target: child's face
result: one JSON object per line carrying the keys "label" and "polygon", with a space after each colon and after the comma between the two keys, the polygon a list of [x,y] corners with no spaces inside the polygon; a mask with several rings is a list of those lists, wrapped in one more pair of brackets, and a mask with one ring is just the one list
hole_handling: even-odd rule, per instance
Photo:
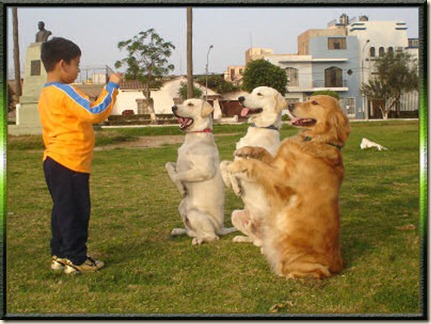
{"label": "child's face", "polygon": [[61,68],[62,66],[61,72],[62,70],[62,81],[65,83],[73,83],[76,79],[80,70],[79,66],[80,62],[80,56],[77,57],[71,60],[69,64],[64,61],[62,61]]}

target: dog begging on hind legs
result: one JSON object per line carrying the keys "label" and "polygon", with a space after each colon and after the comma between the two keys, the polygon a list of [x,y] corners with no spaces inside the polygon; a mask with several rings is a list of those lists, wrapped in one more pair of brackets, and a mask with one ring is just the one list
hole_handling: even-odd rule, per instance
{"label": "dog begging on hind legs", "polygon": [[178,209],[185,228],[174,228],[170,234],[175,235],[186,234],[191,237],[194,245],[218,240],[220,235],[224,235],[236,231],[235,227],[229,228],[224,228],[224,187],[219,166],[220,162],[219,153],[212,132],[212,124],[211,115],[213,108],[208,102],[198,99],[188,99],[183,104],[172,107],[172,111],[179,121],[181,130],[186,132],[185,139],[182,145],[178,150],[178,155],[176,163],[168,162],[165,167],[170,178],[177,188],[183,198]]}
{"label": "dog begging on hind legs", "polygon": [[[274,89],[269,87],[262,86],[254,89],[250,94],[238,98],[240,104],[244,107],[240,114],[244,117],[249,117],[249,121],[250,125],[245,136],[240,139],[236,145],[236,150],[245,146],[249,146],[265,148],[270,154],[275,154],[280,143],[279,129],[281,128],[281,118],[282,110],[287,107],[287,103],[285,99],[279,92]],[[224,182],[226,186],[234,191],[237,196],[241,197],[244,205],[244,209],[234,210],[231,216],[232,223],[243,235],[235,236],[233,242],[251,242],[258,247],[262,246],[264,220],[270,209],[269,205],[262,188],[256,181],[245,175],[233,174],[227,170],[232,161],[222,161],[220,166]]]}

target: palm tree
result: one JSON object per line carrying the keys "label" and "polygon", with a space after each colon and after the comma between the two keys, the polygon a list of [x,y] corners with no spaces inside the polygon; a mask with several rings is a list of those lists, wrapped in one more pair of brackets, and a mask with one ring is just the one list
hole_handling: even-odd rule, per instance
{"label": "palm tree", "polygon": [[13,6],[12,10],[13,24],[13,29],[14,51],[14,55],[13,53],[14,59],[15,81],[15,89],[16,103],[19,103],[19,97],[22,95],[21,86],[20,63],[19,54],[18,28],[18,19],[17,8]]}

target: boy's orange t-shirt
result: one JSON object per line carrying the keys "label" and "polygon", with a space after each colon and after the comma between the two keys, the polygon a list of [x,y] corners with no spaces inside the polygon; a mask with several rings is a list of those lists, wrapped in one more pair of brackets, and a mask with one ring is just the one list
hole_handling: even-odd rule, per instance
{"label": "boy's orange t-shirt", "polygon": [[102,122],[109,116],[115,103],[119,85],[110,81],[103,89],[97,100],[91,103],[88,97],[78,89],[68,84],[56,82],[46,83],[42,91],[39,99],[38,108],[43,130],[43,138],[46,149],[44,153],[43,160],[49,157],[66,167],[74,171],[79,172],[90,173],[95,141],[95,137],[93,129],[93,124]]}

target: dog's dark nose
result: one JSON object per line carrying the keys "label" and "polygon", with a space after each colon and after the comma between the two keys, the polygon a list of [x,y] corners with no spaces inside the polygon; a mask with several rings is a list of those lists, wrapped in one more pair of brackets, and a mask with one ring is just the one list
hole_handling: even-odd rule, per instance
{"label": "dog's dark nose", "polygon": [[172,111],[174,112],[178,109],[177,106],[172,106]]}
{"label": "dog's dark nose", "polygon": [[294,109],[295,105],[294,103],[290,103],[289,105],[288,103],[288,110],[291,111]]}
{"label": "dog's dark nose", "polygon": [[238,96],[238,100],[241,104],[245,99],[243,96],[240,96],[239,98]]}

